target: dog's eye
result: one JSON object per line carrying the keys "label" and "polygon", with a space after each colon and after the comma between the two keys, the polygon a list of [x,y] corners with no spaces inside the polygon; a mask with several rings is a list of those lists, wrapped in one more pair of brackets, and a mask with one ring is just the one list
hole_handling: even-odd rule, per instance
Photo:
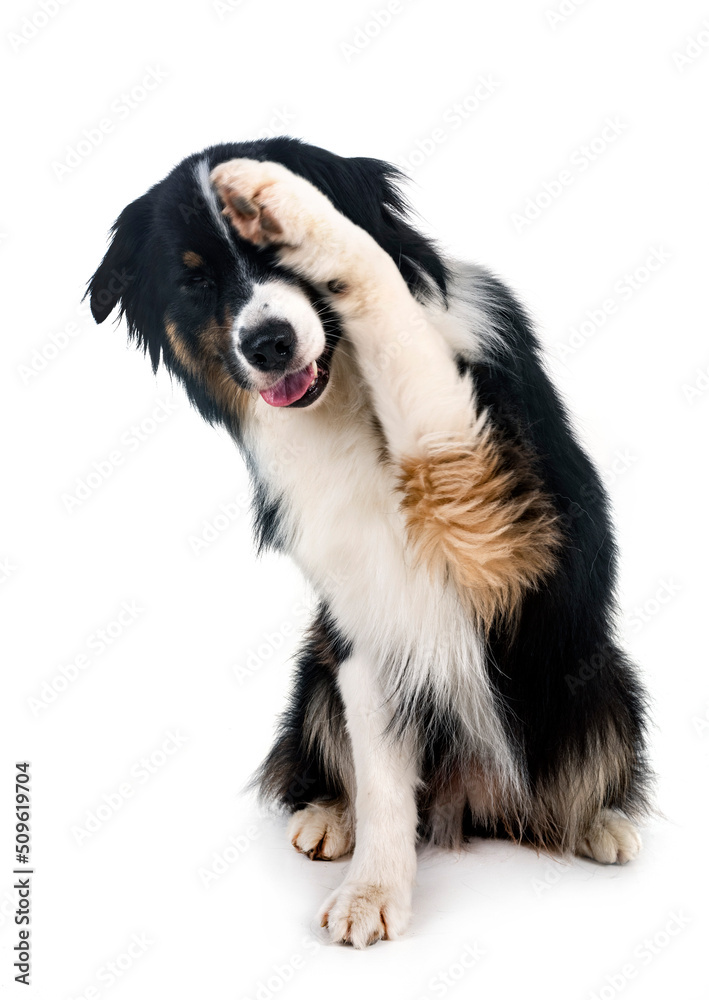
{"label": "dog's eye", "polygon": [[211,278],[204,274],[197,273],[188,275],[182,282],[182,287],[194,291],[206,291],[215,288],[215,283]]}

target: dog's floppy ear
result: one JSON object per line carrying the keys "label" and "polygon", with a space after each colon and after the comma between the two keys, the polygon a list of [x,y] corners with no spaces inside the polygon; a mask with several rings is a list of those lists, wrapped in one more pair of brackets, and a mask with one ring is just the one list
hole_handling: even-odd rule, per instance
{"label": "dog's floppy ear", "polygon": [[410,288],[425,295],[433,285],[445,295],[447,279],[447,271],[436,244],[417,229],[410,220],[413,213],[401,189],[407,177],[399,168],[387,162],[367,157],[336,157],[319,166],[320,171],[314,182],[330,197],[339,210],[371,235],[396,262]]}
{"label": "dog's floppy ear", "polygon": [[93,317],[99,325],[109,316],[116,306],[120,306],[119,316],[126,316],[130,338],[136,340],[150,356],[154,370],[158,368],[162,339],[162,329],[154,290],[146,288],[152,269],[146,266],[150,253],[153,200],[149,192],[128,205],[121,213],[111,229],[111,242],[102,262],[88,283],[87,292]]}
{"label": "dog's floppy ear", "polygon": [[150,216],[146,195],[127,205],[111,228],[111,243],[100,265],[88,283],[87,293],[90,297],[90,308],[96,323],[102,323],[120,301],[124,312],[125,300],[131,285],[136,279],[136,272],[139,265],[143,247],[147,239]]}

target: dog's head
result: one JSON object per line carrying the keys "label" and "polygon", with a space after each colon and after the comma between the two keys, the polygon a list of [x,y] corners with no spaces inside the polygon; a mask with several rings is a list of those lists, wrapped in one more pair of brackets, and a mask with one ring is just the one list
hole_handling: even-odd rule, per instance
{"label": "dog's head", "polygon": [[[193,402],[208,420],[223,422],[236,433],[250,395],[260,393],[267,404],[302,408],[313,404],[327,388],[332,354],[341,335],[336,313],[314,289],[278,265],[273,251],[258,249],[241,238],[222,216],[222,206],[208,179],[215,165],[237,157],[278,161],[318,186],[344,215],[369,232],[394,259],[415,295],[425,295],[432,285],[445,289],[445,270],[432,244],[405,221],[403,200],[395,182],[399,172],[389,164],[368,158],[343,158],[293,139],[283,138],[212,147],[183,161],[166,178],[124,209],[113,226],[110,247],[88,286],[92,315],[101,324],[117,305],[126,317],[129,333],[149,355],[156,370],[161,360],[183,381]],[[274,386],[286,383],[287,391],[269,392]]]}

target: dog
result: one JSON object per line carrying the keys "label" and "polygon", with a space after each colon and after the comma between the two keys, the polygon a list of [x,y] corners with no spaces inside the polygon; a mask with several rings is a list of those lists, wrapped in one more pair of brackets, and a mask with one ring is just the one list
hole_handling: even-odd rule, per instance
{"label": "dog", "polygon": [[574,436],[566,410],[547,375],[531,322],[513,294],[490,271],[449,259],[412,223],[397,167],[368,157],[343,158],[290,137],[214,146],[181,162],[167,177],[125,208],[113,226],[109,249],[87,286],[93,316],[99,324],[119,305],[131,338],[182,382],[192,403],[207,420],[229,429],[252,475],[256,546],[289,553],[317,593],[319,604],[296,661],[294,688],[271,750],[253,780],[262,797],[290,812],[289,837],[295,849],[316,860],[352,855],[345,879],[318,914],[331,939],[360,947],[402,934],[409,924],[418,843],[458,847],[475,835],[504,836],[545,851],[582,855],[607,864],[631,861],[642,847],[636,823],[647,813],[652,776],[647,755],[647,698],[635,667],[617,643],[614,629],[616,554],[607,496],[595,467]]}

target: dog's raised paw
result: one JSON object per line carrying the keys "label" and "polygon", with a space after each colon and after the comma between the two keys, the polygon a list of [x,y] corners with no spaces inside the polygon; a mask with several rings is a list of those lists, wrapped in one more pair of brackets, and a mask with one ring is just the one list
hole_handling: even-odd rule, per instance
{"label": "dog's raised paw", "polygon": [[598,815],[584,837],[577,846],[576,853],[605,864],[624,864],[636,858],[642,848],[642,840],[634,824],[620,813],[610,809],[604,809]]}
{"label": "dog's raised paw", "polygon": [[411,907],[408,891],[360,882],[346,881],[326,901],[319,914],[321,926],[327,928],[332,942],[350,944],[357,948],[364,948],[382,939],[396,939],[404,932],[409,923]]}
{"label": "dog's raised paw", "polygon": [[312,860],[333,860],[350,852],[354,844],[353,824],[349,810],[339,802],[335,800],[329,802],[315,802],[298,811],[291,817],[288,828],[288,836],[293,846]]}
{"label": "dog's raised paw", "polygon": [[243,238],[259,246],[273,245],[298,246],[306,239],[313,228],[313,220],[332,210],[332,206],[322,194],[303,178],[296,175],[278,163],[241,158],[224,162],[211,170],[210,179],[224,206],[223,213]]}

